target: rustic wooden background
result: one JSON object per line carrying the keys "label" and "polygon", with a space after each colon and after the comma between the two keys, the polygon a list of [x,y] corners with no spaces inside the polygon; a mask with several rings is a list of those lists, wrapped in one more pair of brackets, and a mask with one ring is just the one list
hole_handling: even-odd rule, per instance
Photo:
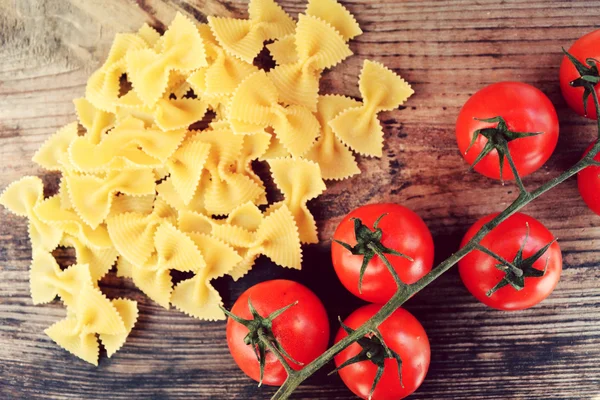
{"label": "rustic wooden background", "polygon": [[[315,291],[326,304],[333,322],[361,304],[338,284],[329,261],[329,239],[340,218],[351,209],[367,202],[394,201],[412,208],[422,216],[434,234],[438,261],[455,251],[464,232],[477,218],[506,206],[515,195],[515,186],[504,186],[475,174],[465,174],[466,167],[455,146],[453,123],[463,102],[480,87],[501,80],[519,80],[536,85],[552,99],[560,115],[561,129],[558,149],[546,166],[525,181],[530,186],[538,185],[573,164],[594,137],[594,125],[569,111],[561,97],[557,80],[562,46],[568,47],[577,37],[599,27],[600,5],[599,1],[497,0],[427,1],[345,0],[366,33],[351,43],[356,56],[326,75],[322,92],[357,95],[356,78],[364,57],[382,61],[413,83],[416,93],[404,109],[382,115],[387,135],[383,159],[361,159],[362,175],[345,182],[330,184],[326,193],[311,204],[319,222],[322,244],[307,248],[303,272],[284,271],[264,261],[241,283],[222,278],[217,285],[228,307],[250,285],[269,278],[285,277],[301,281]],[[409,301],[406,307],[422,321],[430,337],[432,349],[431,372],[413,399],[600,399],[600,219],[589,211],[579,197],[574,179],[529,206],[525,211],[540,219],[559,239],[565,262],[562,280],[551,297],[530,311],[507,313],[492,310],[474,301],[453,270]],[[140,303],[140,320],[124,348],[109,360],[103,356],[97,369],[69,355],[43,334],[45,328],[65,315],[59,303],[34,307],[28,293],[29,244],[26,238],[26,222],[2,210],[0,228],[0,398],[154,398],[249,399],[268,398],[273,388],[258,388],[237,369],[228,353],[223,323],[198,322],[174,310],[163,310],[140,294],[130,283],[109,275],[101,284],[108,295],[133,297]],[[100,65],[116,32],[136,30],[144,21],[162,29],[179,10],[203,22],[209,14],[245,17],[246,0],[141,0],[137,2],[122,0],[0,0],[0,189],[25,174],[45,175],[29,160],[37,148],[57,128],[75,119],[72,99],[83,95],[87,76]],[[307,381],[297,392],[296,398],[345,399],[353,398],[337,377],[326,377],[323,372]],[[303,10],[304,1],[283,0],[284,8],[295,15]],[[57,176],[44,175],[51,191]]]}

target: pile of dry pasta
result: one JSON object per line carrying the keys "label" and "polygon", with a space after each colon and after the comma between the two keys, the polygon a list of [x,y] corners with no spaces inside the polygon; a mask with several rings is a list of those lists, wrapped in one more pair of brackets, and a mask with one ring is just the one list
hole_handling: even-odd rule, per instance
{"label": "pile of dry pasta", "polygon": [[[59,194],[44,199],[42,180],[29,176],[9,185],[0,198],[0,203],[17,215],[28,218],[33,257],[30,274],[31,294],[34,304],[51,302],[57,295],[67,308],[67,317],[45,330],[50,338],[75,355],[97,366],[100,340],[109,357],[123,345],[137,318],[137,304],[133,300],[105,298],[97,283],[116,263],[118,276],[130,278],[141,291],[167,309],[171,305],[196,318],[211,320],[224,319],[219,293],[211,286],[211,280],[228,274],[238,280],[250,270],[259,254],[286,268],[301,268],[301,244],[318,242],[316,223],[306,204],[325,190],[323,179],[344,179],[360,172],[352,151],[368,156],[382,156],[383,132],[376,114],[399,107],[413,92],[406,82],[378,62],[365,61],[358,81],[363,102],[339,95],[319,95],[320,74],[352,55],[347,41],[362,33],[352,14],[334,0],[311,0],[296,22],[272,0],[250,0],[248,19],[209,17],[208,24],[198,24],[178,13],[163,36],[146,24],[136,33],[117,35],[105,63],[88,80],[85,97],[74,101],[78,119],[49,137],[32,159],[46,170],[62,172]],[[284,201],[268,205],[264,184],[250,167],[253,160],[266,161]],[[77,263],[63,270],[51,254],[59,246],[75,248]],[[274,41],[267,46],[277,65],[267,72],[251,64],[267,41]],[[203,119],[209,109],[217,114],[206,130],[191,130],[189,126]],[[170,270],[192,272],[193,276],[173,286]],[[123,81],[129,82],[131,89],[124,93]]]}

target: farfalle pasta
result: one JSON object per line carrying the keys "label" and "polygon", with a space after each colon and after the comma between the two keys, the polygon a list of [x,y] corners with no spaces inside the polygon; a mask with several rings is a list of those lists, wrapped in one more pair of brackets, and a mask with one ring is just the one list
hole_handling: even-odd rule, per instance
{"label": "farfalle pasta", "polygon": [[359,79],[359,87],[363,100],[363,105],[345,110],[328,123],[337,136],[352,149],[363,155],[381,157],[383,144],[383,129],[377,117],[378,112],[392,110],[403,104],[414,92],[409,84],[392,71],[381,64],[370,60],[365,60]]}
{"label": "farfalle pasta", "polygon": [[273,180],[284,196],[284,200],[271,206],[272,210],[285,204],[289,208],[294,218],[297,225],[302,243],[318,243],[317,227],[314,219],[307,206],[308,201],[320,195],[326,188],[321,176],[319,165],[311,161],[288,158],[286,159],[274,159],[269,161]]}
{"label": "farfalle pasta", "polygon": [[[299,14],[297,23],[272,0],[250,0],[248,20],[208,16],[208,23],[197,23],[178,12],[163,36],[146,23],[135,33],[117,34],[105,62],[88,79],[84,97],[73,100],[77,121],[64,126],[44,142],[32,160],[46,170],[61,174],[57,192],[45,198],[43,181],[31,175],[9,185],[0,196],[0,203],[16,215],[28,218],[33,257],[29,274],[33,304],[44,304],[58,298],[67,309],[67,316],[44,331],[52,340],[79,358],[97,366],[101,343],[109,358],[122,347],[138,318],[137,302],[125,299],[107,299],[102,292],[102,279],[114,269],[117,277],[128,278],[149,298],[166,309],[172,306],[193,317],[205,320],[223,320],[222,299],[212,282],[226,274],[236,281],[248,273],[259,256],[265,256],[282,267],[300,269],[302,264],[302,243],[318,243],[318,230],[307,203],[325,190],[324,179],[341,180],[361,172],[351,150],[364,155],[382,155],[383,134],[376,113],[395,108],[413,93],[408,84],[377,62],[366,61],[359,79],[362,102],[339,95],[319,95],[320,74],[352,55],[347,43],[362,32],[352,14],[335,0],[309,0],[304,14]],[[256,162],[266,162],[284,200],[270,204],[265,183]],[[268,72],[253,63],[268,39],[275,41],[267,46],[278,65]],[[75,263],[60,267],[52,253],[57,247],[74,248]],[[171,271],[180,271],[189,276],[182,280],[172,278]]]}
{"label": "farfalle pasta", "polygon": [[83,137],[77,137],[73,139],[69,147],[69,154],[72,165],[80,172],[95,172],[126,169],[138,169],[162,167],[164,163],[177,149],[187,133],[184,129],[166,132],[156,127],[147,128],[142,120],[132,117],[128,117],[117,125],[111,130],[111,134],[104,137],[100,143],[94,145]]}
{"label": "farfalle pasta", "polygon": [[241,157],[244,146],[244,136],[234,134],[228,129],[206,131],[194,136],[191,140],[197,140],[210,145],[210,152],[205,167],[210,175],[210,179],[206,184],[204,200],[207,212],[212,215],[225,215],[232,211],[237,205],[263,198],[265,190],[262,183],[256,183],[256,176],[249,177],[242,171],[238,171],[233,167]]}
{"label": "farfalle pasta", "polygon": [[155,233],[158,226],[164,222],[176,223],[178,214],[177,211],[160,198],[154,202],[152,211],[146,214],[142,212],[126,212],[112,216],[107,219],[107,229],[111,239],[122,258],[127,259],[130,263],[144,265],[150,258],[155,251],[154,240]]}
{"label": "farfalle pasta", "polygon": [[279,92],[279,97],[282,103],[300,105],[306,107],[312,111],[316,111],[319,89],[319,82],[322,71],[334,66],[352,54],[348,45],[338,31],[326,22],[316,17],[300,14],[294,37],[297,54],[296,61],[290,64],[281,64],[269,72],[269,77]]}
{"label": "farfalle pasta", "polygon": [[50,302],[59,296],[66,306],[70,308],[75,306],[77,297],[83,288],[88,286],[93,287],[93,281],[88,264],[77,264],[69,266],[66,270],[62,270],[54,258],[50,253],[42,251],[38,251],[33,253],[32,263],[30,269],[30,286],[31,296],[34,304],[40,304]]}
{"label": "farfalle pasta", "polygon": [[291,17],[273,0],[251,0],[249,4],[249,19],[245,20],[212,16],[208,16],[208,22],[212,31],[218,42],[226,51],[246,62],[251,63],[262,49],[266,40],[282,37],[294,31],[295,24]]}
{"label": "farfalle pasta", "polygon": [[[98,365],[99,346],[97,334],[108,341],[107,352],[110,356],[122,345],[132,328],[137,318],[137,303],[130,300],[109,300],[97,289],[87,285],[75,296],[72,310],[66,318],[50,326],[45,332],[48,336],[62,347],[78,357],[94,365]],[[127,326],[113,302],[117,303],[121,309],[126,309],[129,324]],[[123,301],[128,305],[124,307]],[[134,307],[136,311],[132,312]]]}
{"label": "farfalle pasta", "polygon": [[[86,131],[85,138],[93,144],[98,144],[106,132],[113,127],[116,119],[115,115],[97,108],[88,100],[85,98],[74,99],[74,103],[79,123],[85,128]],[[74,133],[77,134],[77,125],[75,124]]]}
{"label": "farfalle pasta", "polygon": [[141,49],[128,52],[126,56],[126,72],[135,92],[145,105],[152,106],[161,98],[168,86],[171,71],[180,72],[188,72],[207,65],[204,43],[195,24],[189,19],[178,13],[165,33],[157,42],[153,49]]}
{"label": "farfalle pasta", "polygon": [[209,320],[222,320],[226,317],[219,307],[223,304],[221,297],[216,289],[211,285],[210,281],[223,276],[231,271],[242,259],[235,249],[223,242],[206,234],[192,232],[187,234],[194,242],[200,251],[205,262],[204,266],[198,269],[193,277],[180,282],[174,287],[171,298],[171,303],[182,312],[197,318]]}
{"label": "farfalle pasta", "polygon": [[205,267],[205,260],[192,239],[168,222],[162,222],[155,231],[153,239],[154,252],[148,261],[144,263],[133,262],[132,277],[135,284],[149,297],[165,308],[169,308],[173,286],[170,271],[175,270],[183,272],[195,272]]}
{"label": "farfalle pasta", "polygon": [[279,94],[276,87],[265,72],[261,71],[252,75],[242,82],[237,89],[230,104],[230,122],[234,131],[239,134],[253,134],[264,131],[268,127],[272,127],[277,138],[290,153],[299,157],[306,153],[317,138],[319,131],[319,123],[307,107],[297,105],[286,107],[279,103]]}
{"label": "farfalle pasta", "polygon": [[43,251],[52,251],[58,246],[63,234],[63,230],[58,227],[43,222],[37,215],[34,208],[43,201],[43,183],[39,177],[26,176],[18,181],[14,182],[7,187],[0,197],[0,203],[15,215],[23,217],[27,217],[29,222],[28,231],[32,247],[32,251],[42,250]]}
{"label": "farfalle pasta", "polygon": [[[363,33],[359,25],[353,15],[341,4],[334,0],[309,0],[306,9],[306,15],[315,17],[328,23],[336,30],[345,41],[348,41]],[[294,63],[298,61],[298,55],[294,35],[292,34],[281,38],[266,46],[278,65],[285,64]]]}
{"label": "farfalle pasta", "polygon": [[100,177],[89,175],[75,175],[67,177],[67,183],[69,190],[71,202],[74,209],[84,222],[94,229],[108,216],[113,198],[116,193],[123,193],[129,195],[147,195],[155,193],[155,183],[154,174],[149,170],[142,169],[138,170],[113,170],[107,173],[105,177]]}
{"label": "farfalle pasta", "polygon": [[314,161],[319,165],[323,179],[341,180],[360,173],[360,170],[353,154],[349,148],[335,135],[329,124],[336,116],[346,109],[358,107],[362,103],[347,97],[339,95],[326,95],[319,97],[317,108],[316,116],[321,126],[321,133],[317,141],[304,158]]}

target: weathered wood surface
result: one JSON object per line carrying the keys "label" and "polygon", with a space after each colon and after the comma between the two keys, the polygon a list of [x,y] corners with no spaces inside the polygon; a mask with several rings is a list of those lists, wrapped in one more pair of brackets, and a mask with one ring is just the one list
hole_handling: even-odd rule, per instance
{"label": "weathered wood surface", "polygon": [[[570,112],[561,97],[557,80],[561,46],[569,46],[577,37],[600,26],[600,1],[493,0],[434,1],[352,0],[345,2],[366,33],[351,44],[356,56],[326,75],[322,91],[358,95],[356,77],[364,57],[382,61],[413,83],[416,93],[405,109],[385,114],[386,148],[383,159],[361,159],[362,175],[346,182],[330,184],[326,193],[311,205],[319,222],[322,244],[307,248],[303,272],[284,271],[264,262],[238,284],[222,278],[217,285],[228,306],[250,285],[269,278],[286,277],[304,282],[324,300],[332,320],[349,312],[361,303],[343,290],[332,271],[328,255],[329,237],[342,216],[357,205],[376,201],[392,201],[404,204],[421,214],[434,234],[438,261],[448,256],[457,246],[467,227],[481,216],[505,207],[515,195],[514,185],[503,186],[476,174],[465,175],[465,165],[455,146],[453,124],[462,103],[481,86],[501,80],[519,80],[537,85],[556,103],[562,125],[558,149],[546,166],[525,181],[529,185],[538,185],[573,164],[594,137],[594,125]],[[423,322],[432,343],[432,363],[427,379],[413,399],[600,399],[600,218],[592,214],[579,199],[575,180],[571,180],[525,209],[540,220],[559,238],[565,264],[562,280],[551,297],[533,310],[509,313],[497,312],[477,303],[462,286],[455,270],[450,272],[408,302],[407,307]],[[223,323],[198,322],[174,310],[163,310],[144,297],[130,283],[109,275],[101,284],[107,295],[132,297],[140,303],[140,320],[124,348],[110,360],[103,357],[97,368],[80,361],[52,343],[42,331],[65,314],[59,303],[34,307],[28,293],[29,246],[25,221],[2,210],[0,228],[0,398],[188,398],[217,399],[268,398],[273,388],[258,388],[237,369],[227,351]],[[0,0],[0,189],[24,174],[45,175],[30,160],[36,148],[57,128],[75,119],[72,99],[83,95],[86,78],[101,63],[116,32],[136,30],[145,20],[158,28],[167,24],[178,10],[204,21],[206,14],[245,16],[244,0],[141,0],[136,3],[123,0]],[[321,373],[300,387],[295,398],[352,399],[340,380]],[[282,5],[293,14],[303,11],[303,1],[285,0]],[[50,186],[57,178],[47,175],[43,177]]]}

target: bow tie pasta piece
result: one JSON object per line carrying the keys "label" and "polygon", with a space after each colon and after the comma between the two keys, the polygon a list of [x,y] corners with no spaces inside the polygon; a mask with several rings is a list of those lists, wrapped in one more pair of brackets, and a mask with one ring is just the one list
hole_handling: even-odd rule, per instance
{"label": "bow tie pasta piece", "polygon": [[248,63],[252,63],[254,59],[263,48],[263,44],[266,40],[275,39],[294,32],[295,24],[293,20],[274,0],[251,0],[249,4],[249,20],[208,16],[208,23],[219,44],[229,53]]}
{"label": "bow tie pasta piece", "polygon": [[172,287],[172,280],[169,271],[173,269],[184,272],[196,272],[206,267],[203,257],[193,240],[168,222],[163,222],[156,230],[154,237],[155,254],[144,266],[134,262],[132,270],[133,281],[140,290],[167,310],[171,299]]}
{"label": "bow tie pasta piece", "polygon": [[154,175],[151,170],[125,170],[121,171],[112,171],[104,178],[88,175],[75,176],[75,175],[67,177],[67,183],[72,202],[74,209],[85,223],[94,229],[106,218],[109,213],[114,194],[118,192],[130,195],[147,195],[155,193],[155,184]]}
{"label": "bow tie pasta piece", "polygon": [[92,287],[94,282],[87,264],[79,264],[73,265],[63,271],[61,270],[54,257],[48,252],[39,251],[33,253],[33,257],[30,269],[30,286],[31,296],[34,304],[39,304],[51,302],[58,295],[66,306],[70,308],[75,306],[77,297],[83,288],[88,286]]}
{"label": "bow tie pasta piece", "polygon": [[112,306],[114,306],[124,323],[126,330],[125,332],[112,334],[100,333],[99,338],[105,348],[109,358],[121,348],[125,342],[129,334],[137,322],[138,314],[137,302],[132,300],[124,299],[118,299],[111,300]]}
{"label": "bow tie pasta piece", "polygon": [[179,214],[178,226],[181,231],[188,233],[200,233],[212,236],[236,248],[246,248],[252,246],[255,241],[254,234],[243,227],[229,224],[224,219],[216,220],[199,213],[191,211],[181,211]]}
{"label": "bow tie pasta piece", "polygon": [[361,154],[369,156],[381,157],[383,145],[383,130],[377,116],[379,112],[392,110],[403,104],[414,92],[408,83],[392,71],[381,64],[370,60],[365,60],[359,79],[359,87],[363,100],[363,105],[345,110],[328,123],[337,136],[352,149]]}
{"label": "bow tie pasta piece", "polygon": [[32,160],[45,169],[51,171],[59,171],[63,169],[63,165],[61,162],[71,143],[74,139],[78,137],[78,127],[76,121],[65,126],[60,129],[46,140],[33,156]]}
{"label": "bow tie pasta piece", "polygon": [[277,209],[266,216],[254,234],[255,240],[253,244],[243,253],[243,259],[241,263],[236,266],[232,272],[233,276],[238,278],[246,274],[253,265],[256,258],[261,254],[266,256],[277,264],[283,267],[295,269],[301,269],[302,257],[302,251],[298,229],[292,214],[286,205],[282,205]]}
{"label": "bow tie pasta piece", "polygon": [[142,265],[148,261],[155,250],[154,241],[155,233],[159,225],[163,222],[177,223],[177,212],[165,202],[158,197],[154,203],[154,208],[151,213],[147,214],[135,212],[129,212],[116,215],[107,219],[107,223],[108,231],[113,243],[119,254],[133,264]]}
{"label": "bow tie pasta piece", "polygon": [[256,204],[263,205],[268,203],[266,195],[266,189],[262,180],[253,170],[251,165],[252,161],[258,160],[268,149],[272,135],[264,131],[251,135],[245,135],[244,138],[241,156],[237,160],[237,164],[236,171],[249,177],[258,185],[262,188],[263,192],[260,197],[256,200]]}
{"label": "bow tie pasta piece", "polygon": [[61,200],[59,195],[55,195],[36,204],[34,209],[36,214],[44,223],[57,227],[67,234],[71,235],[77,238],[88,246],[99,249],[112,248],[112,243],[105,225],[103,223],[94,229],[90,228],[72,209],[66,209],[61,207]]}
{"label": "bow tie pasta piece", "polygon": [[205,212],[206,210],[204,199],[204,192],[203,188],[207,187],[210,177],[209,172],[203,172],[201,176],[200,181],[191,200],[188,205],[185,204],[178,193],[170,177],[158,184],[156,188],[159,199],[160,198],[175,209],[180,211],[187,210],[198,212]]}
{"label": "bow tie pasta piece", "polygon": [[223,49],[215,45],[208,45],[207,47],[212,49],[215,57],[208,67],[198,69],[187,80],[193,89],[195,93],[203,98],[208,98],[219,101],[228,99],[238,86],[245,78],[258,71],[258,68],[226,53]]}
{"label": "bow tie pasta piece", "polygon": [[[341,36],[346,42],[363,33],[353,15],[342,5],[335,0],[309,0],[307,6],[306,15],[318,18],[330,24]],[[296,63],[298,58],[294,35],[287,35],[266,46],[278,65]]]}
{"label": "bow tie pasta piece", "polygon": [[270,142],[269,146],[265,153],[260,157],[259,156],[259,161],[267,161],[274,158],[282,158],[291,157],[291,155],[287,149],[286,149],[273,132],[272,128],[267,128],[265,131],[271,135]]}
{"label": "bow tie pasta piece", "polygon": [[318,243],[317,229],[315,221],[307,206],[308,201],[320,195],[326,188],[321,176],[319,165],[312,161],[300,159],[274,159],[269,161],[272,176],[275,183],[284,196],[283,202],[272,205],[272,209],[285,205],[289,208],[297,225],[302,243]]}
{"label": "bow tie pasta piece", "polygon": [[254,204],[249,202],[242,205],[233,210],[227,218],[226,221],[228,224],[241,227],[251,232],[255,232],[259,228],[262,223],[264,218],[262,213],[258,207]]}
{"label": "bow tie pasta piece", "polygon": [[[277,138],[289,152],[295,156],[301,156],[307,152],[315,141],[319,133],[320,127],[318,121],[307,108],[300,106],[293,106],[285,107],[279,104],[279,96],[277,89],[264,71],[259,71],[246,79],[240,84],[233,96],[230,106],[230,122],[238,134],[254,133],[262,131],[267,127],[272,127]],[[243,131],[244,127],[250,127],[249,131]],[[238,131],[235,127],[243,129]]]}
{"label": "bow tie pasta piece", "polygon": [[292,64],[279,65],[269,72],[269,76],[279,93],[279,98],[283,103],[301,105],[314,112],[317,106],[319,87],[319,80],[323,70],[334,66],[352,54],[351,50],[340,34],[328,23],[318,18],[300,14],[295,34],[294,34],[297,53],[297,61]]}
{"label": "bow tie pasta piece", "polygon": [[29,222],[28,231],[32,246],[33,251],[39,250],[52,251],[57,247],[63,235],[63,231],[58,227],[44,223],[35,212],[35,206],[39,204],[43,199],[43,183],[40,178],[31,176],[26,176],[17,181],[10,184],[0,196],[0,203],[15,215],[28,218]]}
{"label": "bow tie pasta piece", "polygon": [[298,56],[296,46],[296,40],[294,34],[290,34],[283,37],[267,45],[266,46],[274,60],[277,65],[292,64],[298,62]]}
{"label": "bow tie pasta piece", "polygon": [[169,76],[171,71],[190,72],[196,69],[207,65],[204,43],[195,24],[183,15],[178,13],[163,36],[158,42],[154,49],[145,49],[129,51],[126,57],[126,63],[127,75],[132,84],[133,89],[145,105],[152,106],[162,97],[169,85]]}
{"label": "bow tie pasta piece", "polygon": [[96,108],[85,98],[74,99],[74,103],[76,110],[78,119],[80,123],[86,130],[85,137],[93,144],[98,144],[105,133],[114,126],[115,120],[115,115]]}
{"label": "bow tie pasta piece", "polygon": [[59,190],[57,194],[58,197],[60,201],[60,205],[61,209],[65,209],[70,210],[72,209],[72,205],[70,201],[70,196],[68,192],[68,185],[67,187],[65,176],[63,175],[60,180],[59,185]]}
{"label": "bow tie pasta piece", "polygon": [[122,278],[128,278],[132,279],[133,277],[133,270],[135,266],[135,265],[123,257],[118,257],[118,259],[116,265],[116,273],[117,277]]}
{"label": "bow tie pasta piece", "polygon": [[166,132],[155,128],[146,128],[143,121],[130,117],[121,122],[105,136],[99,144],[95,145],[91,143],[83,137],[75,138],[69,148],[70,159],[77,169],[87,172],[96,172],[106,170],[110,170],[146,168],[159,168],[175,152],[186,135],[186,131],[183,129]]}
{"label": "bow tie pasta piece", "polygon": [[360,173],[360,170],[354,156],[347,146],[336,137],[328,123],[344,110],[351,108],[359,107],[361,103],[348,97],[336,95],[328,95],[324,96],[320,96],[316,115],[321,127],[321,134],[317,141],[305,157],[319,164],[323,179],[341,180]]}
{"label": "bow tie pasta piece", "polygon": [[201,179],[202,173],[211,148],[210,144],[195,140],[188,140],[183,144],[167,162],[166,166],[170,174],[170,180],[175,190],[185,205],[189,205],[193,198]]}
{"label": "bow tie pasta piece", "polygon": [[359,25],[353,15],[341,4],[335,0],[308,0],[306,11],[306,15],[313,16],[327,22],[336,29],[338,33],[342,36],[345,41],[348,41],[363,33]]}
{"label": "bow tie pasta piece", "polygon": [[153,212],[156,195],[134,196],[121,194],[113,198],[110,212],[107,220],[110,218],[120,214],[133,212],[147,215]]}
{"label": "bow tie pasta piece", "polygon": [[[170,131],[183,129],[188,127],[194,123],[203,120],[209,105],[205,100],[190,98],[184,98],[190,88],[185,80],[186,76],[183,76],[181,82],[177,82],[175,87],[168,86],[173,89],[167,91],[162,98],[158,100],[154,106],[146,106],[134,91],[130,91],[119,99],[119,106],[116,113],[118,122],[121,123],[130,117],[143,121],[145,125],[153,125],[155,122],[158,127],[164,131]],[[175,95],[175,99],[170,95]]]}
{"label": "bow tie pasta piece", "polygon": [[244,141],[244,136],[235,134],[227,129],[222,130],[208,130],[194,136],[194,140],[198,140],[205,143],[210,144],[210,154],[204,167],[209,171],[211,179],[207,184],[204,194],[205,205],[208,213],[214,215],[226,215],[239,205],[251,201],[256,201],[263,196],[265,189],[251,178],[234,170],[243,149]]}
{"label": "bow tie pasta piece", "polygon": [[171,302],[177,309],[196,318],[208,320],[225,320],[225,315],[219,308],[223,303],[219,294],[210,283],[210,280],[223,276],[230,271],[237,264],[243,260],[234,249],[226,244],[208,235],[196,233],[187,234],[196,243],[204,258],[206,266],[197,272],[195,276],[179,283],[173,290]]}
{"label": "bow tie pasta piece", "polygon": [[158,41],[161,37],[160,33],[146,23],[145,22],[138,31],[138,36],[142,38],[146,43],[149,47],[153,47]]}
{"label": "bow tie pasta piece", "polygon": [[162,130],[166,131],[186,128],[198,121],[202,120],[208,108],[208,104],[199,99],[185,98],[179,99],[161,99],[157,102],[155,114],[156,123]]}
{"label": "bow tie pasta piece", "polygon": [[149,48],[146,41],[136,34],[117,34],[106,60],[102,67],[92,74],[87,83],[86,89],[85,98],[98,109],[108,112],[114,113],[116,110],[116,104],[119,98],[120,88],[120,78],[126,71],[126,55],[130,52]]}
{"label": "bow tie pasta piece", "polygon": [[97,366],[99,354],[99,345],[96,334],[105,334],[110,335],[127,333],[127,328],[122,318],[114,305],[97,289],[90,286],[83,288],[77,298],[73,314],[51,326],[44,332],[59,345],[76,356],[88,362]]}
{"label": "bow tie pasta piece", "polygon": [[89,268],[89,272],[94,283],[95,284],[107,274],[116,262],[118,254],[114,247],[100,248],[100,249],[88,246],[76,237],[66,234],[65,235],[60,243],[61,246],[67,247],[71,247],[75,249],[77,263],[87,265]]}

